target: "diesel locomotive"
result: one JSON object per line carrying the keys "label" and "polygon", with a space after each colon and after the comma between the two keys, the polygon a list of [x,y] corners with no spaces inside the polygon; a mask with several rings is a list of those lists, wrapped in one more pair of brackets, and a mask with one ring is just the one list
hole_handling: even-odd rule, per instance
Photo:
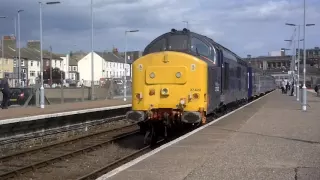
{"label": "diesel locomotive", "polygon": [[132,111],[127,112],[126,119],[139,122],[140,128],[146,132],[145,140],[150,139],[153,144],[159,135],[167,136],[168,130],[172,130],[183,125],[187,125],[198,126],[206,123],[206,116],[226,108],[232,104],[245,102],[254,97],[275,89],[275,81],[273,77],[266,75],[261,71],[252,67],[238,56],[227,48],[219,44],[210,38],[185,29],[180,31],[173,29],[171,31],[159,36],[146,46],[142,56],[133,62],[132,67]]}

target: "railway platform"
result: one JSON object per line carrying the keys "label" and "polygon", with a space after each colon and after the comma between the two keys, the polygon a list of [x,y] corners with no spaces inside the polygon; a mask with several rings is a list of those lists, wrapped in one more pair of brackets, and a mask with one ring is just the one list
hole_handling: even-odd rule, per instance
{"label": "railway platform", "polygon": [[276,90],[271,93],[229,114],[222,117],[217,120],[160,147],[98,178],[100,180],[108,179],[113,180],[212,180],[237,180],[258,179],[293,180],[308,179],[313,180],[320,179],[320,98],[316,97],[314,93],[308,93],[308,107],[307,112],[302,112],[300,104],[295,97],[281,94],[280,90]]}
{"label": "railway platform", "polygon": [[68,116],[76,114],[81,114],[93,112],[98,111],[103,111],[116,109],[121,108],[131,107],[131,100],[123,101],[121,98],[116,100],[103,100],[89,101],[73,103],[46,105],[44,109],[36,107],[16,108],[12,108],[0,110],[0,125],[23,122],[26,121],[30,121],[43,119],[57,117]]}

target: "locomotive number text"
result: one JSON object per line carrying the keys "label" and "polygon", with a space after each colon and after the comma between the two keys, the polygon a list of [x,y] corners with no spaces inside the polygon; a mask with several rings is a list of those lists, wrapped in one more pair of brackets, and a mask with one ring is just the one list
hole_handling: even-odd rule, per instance
{"label": "locomotive number text", "polygon": [[202,89],[195,88],[191,88],[190,91],[196,91],[200,92],[201,90]]}

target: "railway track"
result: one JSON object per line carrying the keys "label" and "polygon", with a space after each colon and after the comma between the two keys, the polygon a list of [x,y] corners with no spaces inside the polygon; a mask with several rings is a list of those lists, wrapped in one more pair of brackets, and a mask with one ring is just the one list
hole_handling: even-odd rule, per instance
{"label": "railway track", "polygon": [[31,171],[36,171],[36,170],[58,162],[67,159],[87,153],[94,151],[105,146],[134,135],[139,135],[139,127],[135,124],[126,126],[88,135],[46,146],[29,150],[8,155],[0,158],[0,179],[7,179],[17,177]]}
{"label": "railway track", "polygon": [[[94,171],[79,178],[76,179],[78,180],[91,180],[95,179],[112,170],[142,155],[152,150],[155,147],[146,146],[132,153],[127,155],[120,159],[110,163],[103,167]],[[158,146],[159,145],[164,142],[164,139],[162,139],[157,142]]]}

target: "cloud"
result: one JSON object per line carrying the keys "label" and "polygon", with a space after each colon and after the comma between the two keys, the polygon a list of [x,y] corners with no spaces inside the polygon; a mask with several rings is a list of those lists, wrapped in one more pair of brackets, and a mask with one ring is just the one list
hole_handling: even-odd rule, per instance
{"label": "cloud", "polygon": [[[94,0],[94,50],[111,50],[114,45],[123,51],[125,46],[124,31],[131,29],[139,29],[138,33],[128,33],[128,50],[143,50],[146,45],[158,36],[168,31],[172,28],[181,29],[187,25],[181,21],[188,21],[191,30],[210,37],[241,56],[248,54],[256,56],[288,46],[283,40],[291,37],[294,28],[283,25],[287,22],[302,24],[303,10],[303,2],[291,0],[196,0],[113,0]],[[70,50],[90,50],[91,22],[90,0],[60,0],[62,4],[50,5],[43,5],[43,47],[47,48],[51,45],[56,52],[66,52]],[[39,5],[37,0],[1,0],[0,15],[14,17],[18,9],[25,9],[21,14],[21,39],[24,44],[28,40],[39,39]],[[320,2],[316,0],[308,0],[307,5],[307,23],[318,23]],[[317,39],[320,35],[320,24],[313,27],[307,27],[306,47],[313,47],[318,45]],[[9,19],[0,19],[0,34],[14,34],[13,21]]]}

